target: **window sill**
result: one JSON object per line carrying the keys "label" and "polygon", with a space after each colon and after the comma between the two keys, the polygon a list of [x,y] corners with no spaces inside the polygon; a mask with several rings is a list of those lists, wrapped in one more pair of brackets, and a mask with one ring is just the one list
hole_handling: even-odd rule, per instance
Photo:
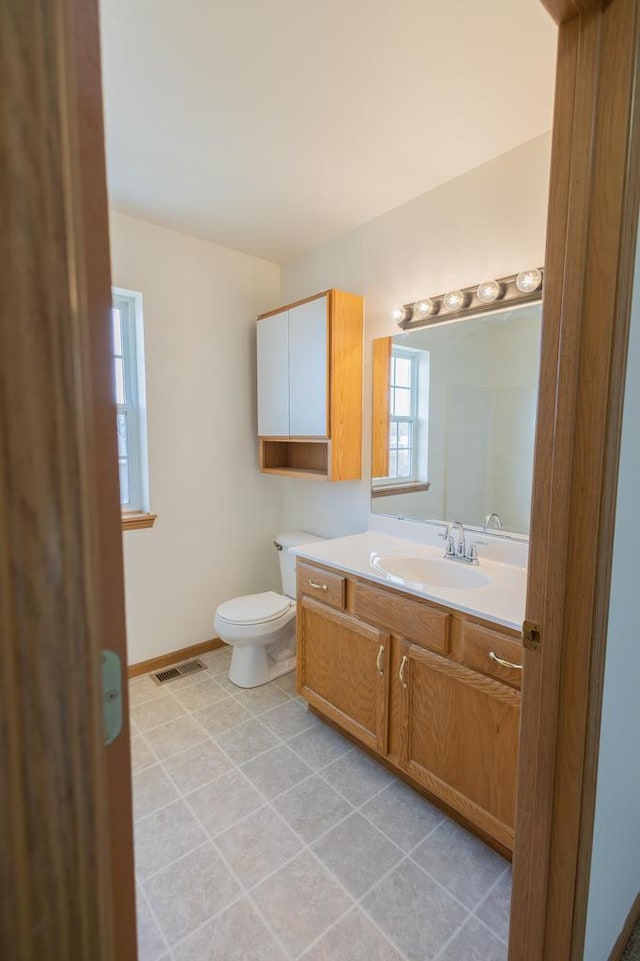
{"label": "window sill", "polygon": [[146,528],[150,528],[154,525],[157,515],[145,512],[130,512],[121,514],[121,529],[124,531]]}
{"label": "window sill", "polygon": [[422,491],[428,491],[430,488],[430,482],[412,482],[405,484],[396,484],[385,486],[380,486],[372,487],[371,494],[372,498],[390,496],[410,493]]}

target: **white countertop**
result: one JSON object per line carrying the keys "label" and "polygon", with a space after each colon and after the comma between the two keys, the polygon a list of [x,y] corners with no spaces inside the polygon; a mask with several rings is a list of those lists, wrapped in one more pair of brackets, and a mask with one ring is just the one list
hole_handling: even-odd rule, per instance
{"label": "white countertop", "polygon": [[377,556],[386,552],[406,552],[425,559],[442,559],[444,552],[443,545],[436,546],[417,543],[413,540],[392,536],[376,531],[302,545],[291,550],[297,556],[336,568],[347,573],[365,578],[447,606],[453,609],[486,619],[520,632],[524,618],[526,587],[526,567],[482,557],[480,552],[479,564],[475,569],[485,574],[490,580],[485,586],[469,588],[433,587],[418,584],[389,575],[372,564]]}

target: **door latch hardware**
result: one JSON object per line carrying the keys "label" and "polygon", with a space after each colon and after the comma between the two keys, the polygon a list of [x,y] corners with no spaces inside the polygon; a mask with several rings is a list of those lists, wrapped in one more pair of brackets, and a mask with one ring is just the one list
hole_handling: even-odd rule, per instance
{"label": "door latch hardware", "polygon": [[105,746],[110,745],[118,736],[122,729],[123,716],[122,701],[122,671],[120,658],[115,652],[108,650],[102,650],[102,687],[103,703],[104,737]]}
{"label": "door latch hardware", "polygon": [[539,650],[541,643],[541,630],[539,625],[526,619],[523,623],[522,638],[522,642],[524,647],[530,650]]}

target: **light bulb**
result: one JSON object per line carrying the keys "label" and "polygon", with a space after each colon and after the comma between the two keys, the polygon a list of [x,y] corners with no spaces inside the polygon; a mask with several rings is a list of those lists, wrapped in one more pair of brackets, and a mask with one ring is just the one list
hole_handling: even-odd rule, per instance
{"label": "light bulb", "polygon": [[516,278],[516,288],[522,293],[530,293],[536,291],[539,287],[542,281],[542,273],[538,268],[534,268],[519,273]]}
{"label": "light bulb", "polygon": [[449,311],[456,311],[466,306],[467,296],[460,290],[453,290],[444,295],[443,302],[445,308]]}
{"label": "light bulb", "polygon": [[407,310],[403,305],[399,305],[394,307],[391,313],[392,319],[398,324],[402,323],[407,317]]}
{"label": "light bulb", "polygon": [[486,304],[491,303],[499,299],[503,291],[502,285],[498,282],[494,280],[491,280],[478,285],[476,293],[478,299],[481,303]]}
{"label": "light bulb", "polygon": [[421,320],[430,316],[436,312],[436,306],[430,298],[423,299],[424,300],[414,303],[412,307],[412,318],[416,320]]}

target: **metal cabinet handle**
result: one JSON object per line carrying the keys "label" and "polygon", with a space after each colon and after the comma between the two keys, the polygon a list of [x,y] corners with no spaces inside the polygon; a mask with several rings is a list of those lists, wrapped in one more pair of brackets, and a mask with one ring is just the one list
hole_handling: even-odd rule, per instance
{"label": "metal cabinet handle", "polygon": [[513,663],[500,657],[492,650],[489,654],[489,658],[501,666],[506,668],[518,670],[522,670],[522,664]]}
{"label": "metal cabinet handle", "polygon": [[408,662],[408,658],[405,654],[402,659],[399,671],[399,678],[401,685],[405,688],[408,686],[405,680],[405,675],[406,669]]}
{"label": "metal cabinet handle", "polygon": [[310,579],[309,580],[308,582],[311,587],[324,591],[325,591],[329,590],[326,584],[320,584]]}
{"label": "metal cabinet handle", "polygon": [[384,669],[382,665],[383,660],[385,651],[384,645],[380,645],[379,650],[377,656],[376,663],[377,671],[380,676],[383,676],[384,672]]}

